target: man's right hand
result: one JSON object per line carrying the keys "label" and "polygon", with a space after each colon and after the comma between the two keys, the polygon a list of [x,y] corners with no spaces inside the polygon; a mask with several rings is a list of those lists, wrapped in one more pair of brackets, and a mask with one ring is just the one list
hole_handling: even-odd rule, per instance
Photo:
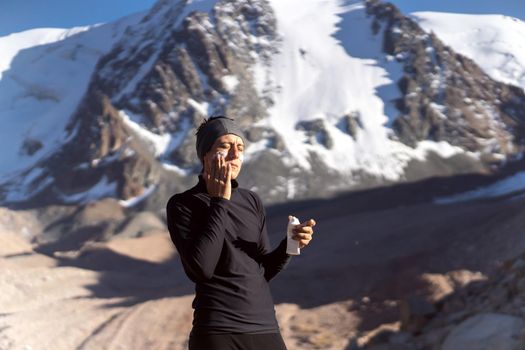
{"label": "man's right hand", "polygon": [[224,157],[219,153],[211,159],[212,161],[205,160],[204,174],[203,175],[206,185],[208,194],[212,197],[220,197],[229,200],[231,196],[231,165],[225,161]]}

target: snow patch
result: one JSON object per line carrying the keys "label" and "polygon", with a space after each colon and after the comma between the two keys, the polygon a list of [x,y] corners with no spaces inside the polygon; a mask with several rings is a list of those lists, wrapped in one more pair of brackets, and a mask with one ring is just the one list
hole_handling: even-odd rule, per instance
{"label": "snow patch", "polygon": [[124,123],[140,141],[144,143],[147,148],[148,153],[158,157],[165,153],[166,149],[167,150],[171,140],[171,136],[168,134],[159,135],[150,131],[145,127],[136,123],[132,119],[128,114],[129,112],[123,111],[119,111],[119,115],[121,116]]}
{"label": "snow patch", "polygon": [[125,200],[119,200],[119,204],[122,206],[127,208],[132,207],[139,203],[146,198],[152,193],[153,193],[156,188],[156,185],[152,185],[145,189],[145,191],[141,195]]}
{"label": "snow patch", "polygon": [[84,192],[67,195],[62,193],[58,194],[59,199],[65,203],[70,203],[83,204],[91,201],[109,197],[116,198],[117,190],[117,184],[114,182],[110,182],[108,178],[105,176],[100,179],[98,183],[93,186],[88,190]]}
{"label": "snow patch", "polygon": [[233,75],[226,75],[222,77],[222,82],[225,88],[229,93],[233,93],[239,83],[239,81],[237,77]]}
{"label": "snow patch", "polygon": [[42,178],[40,182],[35,182],[38,178],[45,174],[42,168],[38,168],[34,167],[29,173],[22,177],[18,178],[19,182],[10,187],[8,192],[5,194],[6,201],[13,202],[19,202],[23,201],[32,196],[37,194],[52,183],[53,181],[51,177]]}
{"label": "snow patch", "polygon": [[193,174],[193,169],[185,169],[175,165],[174,164],[162,163],[162,167],[166,170],[170,171],[182,176],[188,176]]}
{"label": "snow patch", "polygon": [[189,98],[187,101],[196,111],[204,117],[208,117],[209,113],[209,103],[205,102],[201,102],[201,103],[198,102],[193,99]]}
{"label": "snow patch", "polygon": [[141,65],[139,69],[132,78],[128,82],[121,91],[112,98],[113,101],[118,101],[128,94],[132,94],[135,91],[136,87],[153,68],[154,63],[157,62],[158,57],[161,51],[158,48],[154,50],[155,54],[151,55],[145,63]]}
{"label": "snow patch", "polygon": [[484,198],[490,198],[497,197],[513,193],[514,192],[525,191],[525,172],[519,172],[519,173],[497,182],[489,186],[480,188],[470,191],[450,196],[435,198],[434,202],[438,204],[445,204],[461,202]]}

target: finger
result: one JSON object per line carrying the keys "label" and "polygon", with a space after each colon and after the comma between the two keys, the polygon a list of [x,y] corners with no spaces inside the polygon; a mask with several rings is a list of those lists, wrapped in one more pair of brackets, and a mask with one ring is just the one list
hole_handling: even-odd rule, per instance
{"label": "finger", "polygon": [[220,165],[219,167],[220,160],[220,156],[216,155],[213,157],[212,172],[212,177],[215,181],[216,180],[219,178],[220,174]]}
{"label": "finger", "polygon": [[218,153],[217,157],[218,161],[218,168],[221,169],[223,167],[224,163],[224,159],[222,155],[223,154]]}
{"label": "finger", "polygon": [[208,190],[211,188],[208,186],[212,186],[213,182],[213,174],[212,161],[210,160],[209,159],[206,163],[206,176],[205,178]]}
{"label": "finger", "polygon": [[298,233],[303,233],[312,234],[313,232],[313,228],[309,226],[303,226],[296,229],[297,234]]}
{"label": "finger", "polygon": [[218,173],[217,173],[221,182],[227,181],[226,180],[226,165],[225,158],[221,155],[219,156],[218,169]]}
{"label": "finger", "polygon": [[226,178],[226,183],[229,184],[231,180],[232,170],[231,164],[228,163],[227,165]]}
{"label": "finger", "polygon": [[311,234],[303,233],[298,233],[293,236],[293,239],[298,240],[306,240],[310,241],[312,239],[312,235]]}
{"label": "finger", "polygon": [[225,164],[221,169],[221,176],[222,180],[226,182],[227,180],[228,164]]}
{"label": "finger", "polygon": [[300,248],[302,248],[308,245],[311,242],[308,240],[300,240],[299,243]]}
{"label": "finger", "polygon": [[295,226],[295,230],[299,232],[312,231],[313,231],[313,227],[305,224],[300,224]]}
{"label": "finger", "polygon": [[[222,170],[222,177],[223,181],[227,182],[231,180],[228,179],[228,172],[230,168],[230,173],[231,171],[231,164],[227,163],[224,157],[223,156]],[[231,173],[230,174],[230,179],[231,177]]]}
{"label": "finger", "polygon": [[220,154],[216,154],[215,158],[215,162],[214,167],[215,165],[216,175],[219,176],[220,174],[220,170],[222,158]]}
{"label": "finger", "polygon": [[209,179],[210,175],[211,175],[210,168],[210,163],[205,157],[204,160],[204,176],[205,174],[208,179]]}
{"label": "finger", "polygon": [[215,162],[214,158],[211,162],[210,160],[209,172],[209,176],[211,180],[213,180],[215,176],[215,167],[213,163]]}
{"label": "finger", "polygon": [[301,222],[301,226],[307,226],[312,227],[316,225],[316,223],[314,219],[310,219],[306,221],[302,223]]}
{"label": "finger", "polygon": [[315,223],[314,219],[308,219],[310,220],[306,220],[306,221],[301,223],[301,226],[314,226],[315,224]]}

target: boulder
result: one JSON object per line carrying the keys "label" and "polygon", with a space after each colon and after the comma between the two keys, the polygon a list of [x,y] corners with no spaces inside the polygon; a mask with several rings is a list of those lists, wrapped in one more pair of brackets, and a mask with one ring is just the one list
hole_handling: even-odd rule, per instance
{"label": "boulder", "polygon": [[400,302],[400,307],[401,329],[410,332],[419,332],[436,312],[435,306],[424,298],[419,296],[412,296]]}
{"label": "boulder", "polygon": [[525,344],[525,321],[520,318],[504,314],[488,313],[484,313],[475,315],[467,319],[454,328],[446,338],[442,346],[442,350],[492,350],[496,349],[501,350],[519,350],[524,348]]}

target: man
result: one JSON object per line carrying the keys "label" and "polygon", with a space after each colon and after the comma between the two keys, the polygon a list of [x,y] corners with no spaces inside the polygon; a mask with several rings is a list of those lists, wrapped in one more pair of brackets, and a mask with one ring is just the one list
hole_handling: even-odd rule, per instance
{"label": "man", "polygon": [[[203,171],[196,186],[182,193],[174,195],[167,204],[167,220],[171,237],[179,253],[185,272],[196,285],[196,294],[193,302],[194,314],[193,326],[189,341],[189,350],[237,349],[241,350],[260,349],[277,350],[286,349],[275,316],[274,305],[268,283],[286,265],[290,258],[286,253],[286,239],[282,240],[275,250],[271,250],[267,233],[264,209],[260,198],[253,192],[239,187],[236,179],[241,171],[244,148],[244,139],[242,131],[231,119],[224,117],[209,118],[198,128],[196,146],[198,155],[203,165]],[[307,245],[312,238],[315,221],[311,219],[294,227],[294,239],[298,241],[301,248]]]}

